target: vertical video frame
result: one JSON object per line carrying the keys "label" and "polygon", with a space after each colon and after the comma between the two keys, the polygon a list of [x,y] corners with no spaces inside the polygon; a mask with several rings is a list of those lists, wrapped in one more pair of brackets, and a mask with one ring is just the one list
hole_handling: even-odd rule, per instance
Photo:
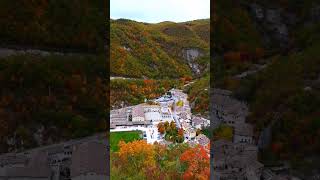
{"label": "vertical video frame", "polygon": [[110,153],[110,179],[187,179],[210,179],[210,133],[209,102],[210,68],[210,0],[197,1],[193,0],[183,1],[153,1],[139,0],[135,1],[123,0],[111,0],[110,7],[111,18],[110,23]]}

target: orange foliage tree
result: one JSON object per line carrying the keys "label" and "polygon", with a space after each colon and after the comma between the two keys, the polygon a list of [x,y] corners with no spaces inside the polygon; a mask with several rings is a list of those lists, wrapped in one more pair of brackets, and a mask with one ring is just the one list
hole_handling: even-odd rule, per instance
{"label": "orange foliage tree", "polygon": [[208,151],[203,147],[199,145],[197,147],[191,148],[187,150],[181,155],[180,160],[181,162],[186,163],[188,167],[183,176],[183,180],[195,180],[193,179],[201,180],[205,180],[210,179],[210,162],[208,154]]}
{"label": "orange foliage tree", "polygon": [[223,57],[226,62],[237,62],[241,61],[241,53],[239,52],[228,52],[224,54],[224,57]]}
{"label": "orange foliage tree", "polygon": [[158,130],[160,134],[164,134],[165,132],[165,128],[164,123],[160,122],[157,126]]}

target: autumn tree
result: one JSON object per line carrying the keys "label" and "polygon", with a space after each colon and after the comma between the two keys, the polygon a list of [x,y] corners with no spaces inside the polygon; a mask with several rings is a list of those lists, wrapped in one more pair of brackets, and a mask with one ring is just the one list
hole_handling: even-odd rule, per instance
{"label": "autumn tree", "polygon": [[160,122],[157,126],[158,130],[160,134],[164,134],[165,132],[165,128],[164,123]]}
{"label": "autumn tree", "polygon": [[196,132],[196,136],[197,136],[202,133],[201,129],[197,129]]}
{"label": "autumn tree", "polygon": [[179,136],[183,136],[184,134],[184,132],[182,128],[179,128],[178,133]]}
{"label": "autumn tree", "polygon": [[171,121],[170,124],[170,128],[172,129],[176,129],[176,125],[174,121]]}
{"label": "autumn tree", "polygon": [[129,172],[134,173],[138,170],[144,170],[146,166],[147,167],[154,167],[156,162],[155,159],[155,153],[154,148],[152,144],[147,144],[147,142],[143,140],[140,140],[136,141],[125,143],[122,141],[119,142],[119,157],[123,164],[123,167],[127,167],[125,169]]}
{"label": "autumn tree", "polygon": [[192,77],[190,76],[185,76],[185,80],[186,82],[190,82],[192,79]]}
{"label": "autumn tree", "polygon": [[241,56],[240,52],[229,52],[225,53],[223,57],[226,62],[237,62],[241,61]]}
{"label": "autumn tree", "polygon": [[169,122],[167,120],[164,124],[165,129],[167,129],[169,126]]}
{"label": "autumn tree", "polygon": [[184,172],[183,177],[184,180],[205,180],[210,179],[210,162],[208,154],[208,151],[203,147],[199,145],[195,147],[187,150],[181,155],[180,160],[181,162],[186,164],[188,169]]}
{"label": "autumn tree", "polygon": [[233,128],[227,125],[221,125],[213,131],[213,139],[217,140],[219,139],[232,140],[233,136]]}
{"label": "autumn tree", "polygon": [[184,141],[184,130],[181,128],[178,129],[178,134],[176,138],[176,142],[181,143]]}

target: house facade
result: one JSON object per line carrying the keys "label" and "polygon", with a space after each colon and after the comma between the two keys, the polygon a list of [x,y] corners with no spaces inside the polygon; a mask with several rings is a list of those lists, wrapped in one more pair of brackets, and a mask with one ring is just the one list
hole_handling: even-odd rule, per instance
{"label": "house facade", "polygon": [[17,153],[11,153],[0,155],[0,180],[68,180],[78,179],[89,180],[110,179],[106,172],[108,168],[108,163],[104,160],[107,156],[107,144],[105,134],[100,134],[88,137],[81,139],[73,140],[58,144],[36,148],[25,152]]}

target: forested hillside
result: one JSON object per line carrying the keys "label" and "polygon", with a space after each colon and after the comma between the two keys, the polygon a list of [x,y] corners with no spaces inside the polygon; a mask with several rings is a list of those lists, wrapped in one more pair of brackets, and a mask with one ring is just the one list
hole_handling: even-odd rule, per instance
{"label": "forested hillside", "polygon": [[15,45],[42,48],[58,48],[66,50],[70,49],[74,50],[89,51],[97,52],[98,51],[102,52],[105,42],[105,36],[106,32],[105,28],[105,19],[103,2],[96,0],[80,0],[82,1],[72,0],[65,1],[57,0],[35,0],[31,1],[25,0],[20,1],[2,0],[0,3],[0,32],[1,46]]}
{"label": "forested hillside", "polygon": [[[0,59],[0,82],[1,86],[0,93],[0,135],[1,139],[0,148],[0,152],[5,152],[16,149],[29,148],[79,137],[87,136],[97,132],[105,131],[106,125],[106,102],[107,100],[105,74],[105,61],[104,56],[97,57],[93,56],[82,57],[74,56],[65,57],[61,56],[53,56],[43,57],[28,55],[21,56],[12,56]],[[10,139],[14,144],[8,143]]]}
{"label": "forested hillside", "polygon": [[111,44],[111,54],[110,65],[111,75],[116,76],[123,76],[140,78],[142,77],[158,79],[169,78],[178,78],[186,76],[200,76],[207,70],[209,63],[209,55],[210,20],[198,20],[190,22],[181,23],[165,22],[153,24],[142,23],[124,19],[111,20],[110,38]]}
{"label": "forested hillside", "polygon": [[[121,107],[120,105],[129,105],[141,103],[146,99],[154,98],[162,94],[166,91],[173,87],[184,89],[183,85],[193,79],[195,85],[190,85],[190,88],[185,88],[189,95],[193,110],[197,113],[203,113],[208,111],[209,68],[210,48],[210,20],[208,19],[191,21],[182,23],[164,22],[153,24],[143,23],[125,19],[119,19],[117,20],[111,20],[110,38],[111,44],[110,70],[111,76],[118,76],[123,77],[136,78],[136,80],[111,80],[111,99],[110,103],[112,108]],[[142,79],[155,79],[149,81]]]}
{"label": "forested hillside", "polygon": [[0,153],[18,151],[86,136],[105,131],[106,125],[108,95],[106,78],[107,74],[106,57],[104,50],[105,38],[105,24],[103,2],[94,0],[72,1],[39,0],[31,1],[23,0],[19,2],[4,0],[0,2],[0,114]]}
{"label": "forested hillside", "polygon": [[198,113],[204,116],[209,117],[209,102],[210,96],[209,98],[209,93],[210,87],[209,89],[210,82],[210,78],[209,74],[207,74],[205,75],[199,79],[195,80],[189,87],[185,87],[185,90],[189,97],[189,101],[191,102],[191,106],[192,112],[196,114]]}
{"label": "forested hillside", "polygon": [[183,83],[179,80],[151,80],[153,79],[145,80],[126,80],[120,79],[118,80],[112,80],[110,83],[110,104],[112,109],[116,109],[125,106],[134,105],[142,103],[147,99],[153,99],[161,96],[166,93],[170,89],[175,87],[180,89]]}

